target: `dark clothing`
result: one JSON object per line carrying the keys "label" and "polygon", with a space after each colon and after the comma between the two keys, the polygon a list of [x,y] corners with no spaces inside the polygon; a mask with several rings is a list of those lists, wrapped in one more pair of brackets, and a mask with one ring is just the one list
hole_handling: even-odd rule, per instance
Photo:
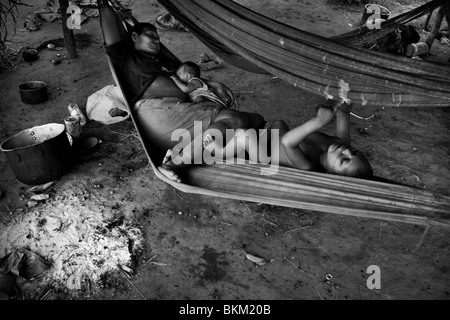
{"label": "dark clothing", "polygon": [[[152,144],[156,147],[163,149],[171,149],[180,142],[176,134],[176,129],[183,129],[187,130],[185,133],[189,132],[189,136],[193,139],[200,134],[213,123],[219,112],[222,107],[214,102],[208,101],[196,103],[188,102],[184,102],[176,98],[155,98],[151,99],[142,99],[136,105],[136,121],[139,123],[143,133],[147,137],[151,137]],[[195,131],[195,122],[201,123],[202,132]]]}
{"label": "dark clothing", "polygon": [[[129,102],[129,106],[135,114],[136,121],[146,138],[150,139],[153,146],[164,149],[173,148],[180,140],[171,135],[177,129],[187,129],[192,139],[199,133],[194,131],[194,125],[196,121],[201,122],[203,130],[208,128],[213,122],[222,107],[212,102],[193,103],[182,98],[189,98],[170,79],[171,71],[177,68],[176,62],[166,58],[161,52],[156,57],[147,53],[135,50],[133,40],[127,39],[106,47],[106,51],[109,56]],[[176,96],[164,97],[167,86],[172,85],[181,93]],[[160,76],[164,77],[157,80],[163,84],[151,94],[147,91],[152,83]]]}
{"label": "dark clothing", "polygon": [[161,55],[156,56],[143,52],[135,50],[133,42],[129,37],[115,44],[106,46],[106,51],[112,62],[119,78],[122,82],[121,84],[129,99],[132,107],[136,102],[142,98],[147,89],[157,77],[161,75],[169,78],[172,73],[172,68],[177,68],[173,64]]}

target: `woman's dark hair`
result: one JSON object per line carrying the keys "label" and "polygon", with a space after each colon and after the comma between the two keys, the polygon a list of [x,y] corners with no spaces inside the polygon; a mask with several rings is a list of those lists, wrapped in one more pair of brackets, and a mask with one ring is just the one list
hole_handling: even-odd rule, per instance
{"label": "woman's dark hair", "polygon": [[138,34],[139,36],[144,30],[148,30],[157,32],[157,28],[152,24],[147,22],[139,22],[141,23],[137,23],[131,28],[131,32],[130,33],[134,32]]}

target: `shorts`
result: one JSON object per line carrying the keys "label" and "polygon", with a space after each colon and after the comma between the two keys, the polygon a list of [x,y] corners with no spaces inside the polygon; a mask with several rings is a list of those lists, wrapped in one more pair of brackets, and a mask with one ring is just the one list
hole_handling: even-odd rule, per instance
{"label": "shorts", "polygon": [[150,142],[154,146],[163,149],[170,149],[179,143],[179,139],[172,140],[172,132],[177,129],[184,129],[188,130],[193,140],[194,137],[194,122],[199,121],[202,123],[202,132],[212,124],[217,116],[222,107],[210,101],[200,102],[201,103],[184,102],[176,98],[159,98],[155,99],[141,99],[135,106],[135,112],[137,124],[144,135],[143,139]]}

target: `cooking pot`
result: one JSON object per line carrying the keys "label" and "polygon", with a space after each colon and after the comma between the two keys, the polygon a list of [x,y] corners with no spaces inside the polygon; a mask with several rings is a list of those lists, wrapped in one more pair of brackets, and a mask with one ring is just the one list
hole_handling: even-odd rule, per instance
{"label": "cooking pot", "polygon": [[15,279],[12,274],[0,273],[0,300],[9,300],[10,298],[14,298],[17,294],[17,290],[15,286]]}
{"label": "cooking pot", "polygon": [[47,85],[45,82],[39,81],[29,81],[19,85],[19,89],[20,95],[22,102],[29,104],[36,104],[44,102],[48,100],[48,96]]}
{"label": "cooking pot", "polygon": [[22,131],[6,139],[0,146],[0,148],[5,154],[10,166],[16,177],[22,183],[30,185],[37,185],[53,181],[68,172],[72,164],[72,148],[64,124],[50,123],[43,125],[34,127]]}
{"label": "cooking pot", "polygon": [[27,49],[22,52],[22,56],[24,60],[25,61],[30,62],[34,61],[38,59],[38,53],[36,49]]}

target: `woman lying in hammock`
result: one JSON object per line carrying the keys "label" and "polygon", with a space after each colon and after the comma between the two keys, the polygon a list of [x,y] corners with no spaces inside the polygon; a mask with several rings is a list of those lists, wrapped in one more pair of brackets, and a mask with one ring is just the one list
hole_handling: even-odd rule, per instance
{"label": "woman lying in hammock", "polygon": [[[226,144],[225,148],[220,144],[221,139],[214,139],[211,131],[205,137],[210,143],[204,148],[217,159],[227,159],[245,156],[251,161],[262,162],[260,157],[270,155],[272,163],[277,160],[279,165],[305,170],[324,172],[361,178],[370,178],[373,172],[370,164],[361,152],[351,147],[351,141],[349,129],[351,105],[344,103],[336,103],[332,105],[320,106],[315,117],[291,130],[285,122],[280,120],[276,121],[266,130],[260,130],[259,141],[254,143],[255,130],[250,129],[246,130],[240,129],[236,130],[232,139]],[[318,131],[333,121],[336,117],[336,136],[331,136]],[[260,148],[255,153],[250,150],[256,145]],[[269,141],[268,136],[278,141]],[[165,160],[169,160],[170,151]],[[176,162],[176,158],[171,160]]]}
{"label": "woman lying in hammock", "polygon": [[[188,95],[181,91],[171,78],[180,63],[178,59],[169,53],[160,41],[159,35],[155,26],[149,23],[140,23],[134,20],[134,25],[127,30],[121,18],[106,0],[98,0],[101,24],[106,52],[116,72],[133,114],[146,139],[156,148],[166,150],[175,146],[177,142],[172,139],[173,131],[181,128],[193,134],[195,122],[199,122],[206,128],[212,125],[225,129],[252,128],[264,128],[265,120],[259,114],[229,109],[210,101],[195,103],[190,102]],[[225,96],[225,100],[231,100],[228,94],[230,90],[224,85],[216,81],[207,81],[208,85],[214,88],[219,96]],[[166,166],[165,174],[170,176],[170,168]]]}

